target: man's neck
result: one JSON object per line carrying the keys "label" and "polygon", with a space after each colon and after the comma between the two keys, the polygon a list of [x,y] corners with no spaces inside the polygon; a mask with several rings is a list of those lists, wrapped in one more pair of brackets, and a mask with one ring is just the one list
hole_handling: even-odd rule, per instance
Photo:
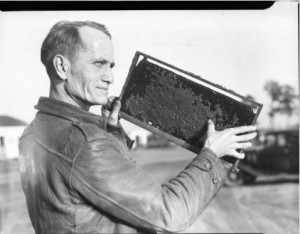
{"label": "man's neck", "polygon": [[50,98],[65,102],[78,107],[87,111],[89,111],[90,107],[90,105],[88,105],[80,100],[79,99],[70,97],[66,92],[62,92],[58,90],[60,89],[55,89],[51,87],[50,90],[49,96]]}

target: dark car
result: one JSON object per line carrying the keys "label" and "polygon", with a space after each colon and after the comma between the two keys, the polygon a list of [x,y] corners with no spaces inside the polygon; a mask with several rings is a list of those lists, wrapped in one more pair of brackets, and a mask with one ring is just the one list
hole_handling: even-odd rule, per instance
{"label": "dark car", "polygon": [[154,134],[152,134],[148,136],[147,143],[147,148],[167,148],[172,146],[172,143],[165,139],[166,138],[160,137],[161,136]]}
{"label": "dark car", "polygon": [[253,182],[258,175],[272,175],[282,173],[295,174],[299,174],[299,130],[288,130],[274,131],[268,130],[270,131],[259,131],[259,135],[251,148],[245,150],[245,159],[241,160],[238,167],[239,167],[240,171],[239,173],[230,173],[227,181],[227,185],[233,185],[245,183]]}

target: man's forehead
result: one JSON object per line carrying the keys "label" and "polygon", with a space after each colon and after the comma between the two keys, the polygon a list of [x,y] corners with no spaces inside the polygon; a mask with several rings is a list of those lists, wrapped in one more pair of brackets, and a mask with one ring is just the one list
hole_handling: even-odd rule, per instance
{"label": "man's forehead", "polygon": [[81,27],[79,30],[80,36],[81,37],[84,49],[92,53],[103,53],[107,56],[111,57],[113,56],[112,51],[113,51],[112,44],[111,40],[108,35],[107,35],[103,32],[101,30],[86,26],[85,27]]}

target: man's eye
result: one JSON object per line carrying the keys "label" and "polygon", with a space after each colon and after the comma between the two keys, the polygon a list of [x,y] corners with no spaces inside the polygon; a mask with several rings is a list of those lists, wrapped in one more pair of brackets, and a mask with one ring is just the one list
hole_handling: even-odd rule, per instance
{"label": "man's eye", "polygon": [[105,62],[101,61],[97,61],[93,63],[97,66],[102,66],[106,64]]}
{"label": "man's eye", "polygon": [[95,61],[94,63],[97,67],[110,66],[110,68],[113,68],[115,64],[114,63],[110,63],[107,61]]}

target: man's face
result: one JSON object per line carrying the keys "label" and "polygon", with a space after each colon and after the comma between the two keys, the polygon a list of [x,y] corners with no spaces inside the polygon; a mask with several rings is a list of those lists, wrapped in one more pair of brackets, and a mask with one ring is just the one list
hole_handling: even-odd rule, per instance
{"label": "man's face", "polygon": [[72,59],[70,72],[67,80],[65,84],[66,90],[69,96],[77,102],[80,102],[88,106],[95,105],[103,105],[107,103],[108,97],[108,92],[109,84],[114,82],[111,69],[114,65],[113,51],[112,42],[108,36],[99,30],[89,27],[81,27],[79,30],[84,46],[78,50],[77,55]]}

